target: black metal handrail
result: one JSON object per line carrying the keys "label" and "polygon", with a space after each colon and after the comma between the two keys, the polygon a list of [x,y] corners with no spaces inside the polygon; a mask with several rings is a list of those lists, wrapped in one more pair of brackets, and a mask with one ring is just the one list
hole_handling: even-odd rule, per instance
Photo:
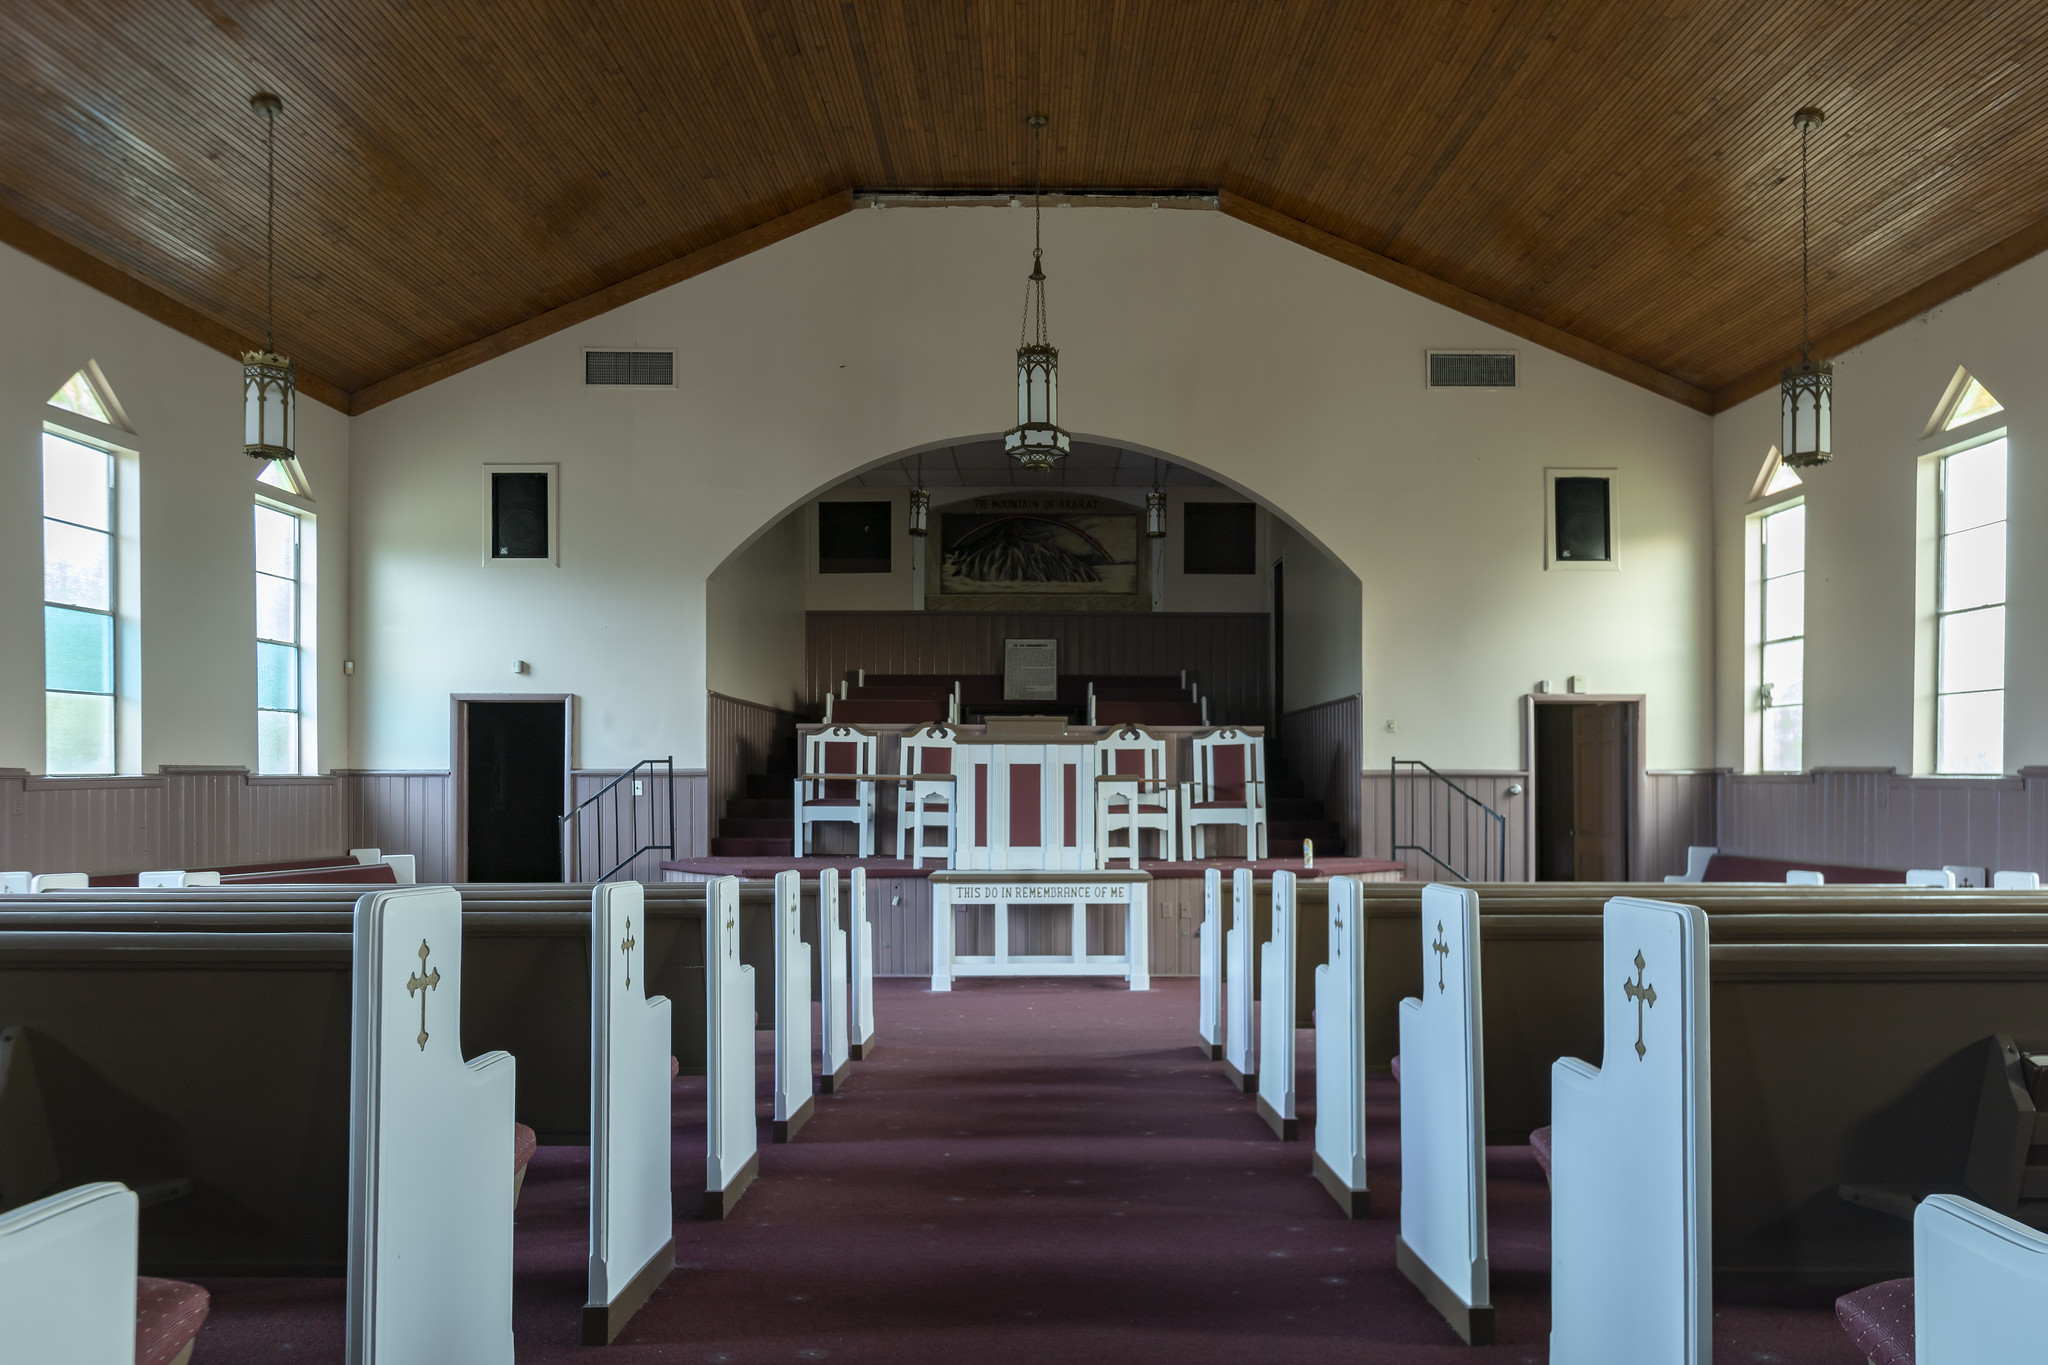
{"label": "black metal handrail", "polygon": [[[1391,856],[1398,859],[1403,852],[1415,852],[1462,882],[1507,880],[1507,831],[1506,818],[1422,760],[1390,760],[1389,816]],[[1434,838],[1439,826],[1439,796],[1441,791],[1446,839],[1443,856],[1413,839],[1420,837]],[[1401,842],[1402,768],[1407,768],[1407,821],[1411,842]],[[1425,834],[1417,835],[1419,796],[1424,787],[1427,793]],[[1475,823],[1480,837],[1473,838]],[[1474,867],[1475,841],[1478,861]]]}
{"label": "black metal handrail", "polygon": [[[583,845],[581,816],[596,805],[596,828],[592,848],[599,862],[616,857],[606,871],[592,880],[606,882],[645,853],[661,851],[676,857],[673,757],[643,760],[625,771],[559,818],[569,847],[564,867],[565,881],[576,882],[581,868]],[[622,799],[629,803],[621,821],[616,814],[607,826],[607,806],[615,811]],[[630,779],[636,784],[624,798],[612,794]],[[618,858],[618,850],[629,840],[640,840],[631,851]],[[665,811],[667,842],[657,842]],[[655,791],[643,794],[640,783],[651,782]],[[643,809],[645,814],[646,839],[641,839]]]}

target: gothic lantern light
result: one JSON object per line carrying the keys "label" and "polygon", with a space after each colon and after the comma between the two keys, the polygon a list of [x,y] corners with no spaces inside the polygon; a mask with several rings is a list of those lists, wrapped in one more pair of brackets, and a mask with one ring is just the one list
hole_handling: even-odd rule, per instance
{"label": "gothic lantern light", "polygon": [[290,460],[294,454],[295,422],[295,361],[276,353],[274,337],[275,173],[274,139],[275,118],[282,108],[280,97],[261,91],[250,98],[251,109],[266,119],[267,133],[266,341],[263,350],[244,353],[245,454],[261,461]]}
{"label": "gothic lantern light", "polygon": [[1810,276],[1808,237],[1807,153],[1811,132],[1823,123],[1825,115],[1820,109],[1806,107],[1792,117],[1801,134],[1802,336],[1800,363],[1783,369],[1781,384],[1783,424],[1781,450],[1784,464],[1799,468],[1822,465],[1831,459],[1833,366],[1830,362],[1813,360],[1810,332]]}
{"label": "gothic lantern light", "polygon": [[1026,469],[1049,470],[1072,449],[1069,434],[1058,425],[1057,371],[1059,354],[1048,338],[1040,230],[1042,186],[1041,136],[1048,119],[1043,115],[1032,115],[1028,121],[1034,132],[1034,235],[1033,270],[1027,278],[1024,314],[1017,357],[1018,424],[1004,434],[1004,449]]}
{"label": "gothic lantern light", "polygon": [[1145,531],[1149,538],[1158,539],[1166,537],[1166,497],[1161,486],[1161,471],[1159,462],[1155,459],[1155,471],[1154,486],[1146,496]]}
{"label": "gothic lantern light", "polygon": [[916,482],[909,495],[909,515],[908,534],[914,537],[927,536],[930,495],[927,489],[922,485],[921,454],[917,461]]}

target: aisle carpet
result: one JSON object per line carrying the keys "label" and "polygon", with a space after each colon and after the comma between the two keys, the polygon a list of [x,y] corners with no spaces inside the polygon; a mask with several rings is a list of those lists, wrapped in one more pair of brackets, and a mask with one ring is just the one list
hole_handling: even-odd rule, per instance
{"label": "aisle carpet", "polygon": [[[1308,1172],[1314,1072],[1307,1034],[1299,1051],[1304,1141],[1281,1144],[1193,1046],[1196,983],[1168,978],[1141,995],[1104,981],[974,981],[945,996],[903,979],[877,982],[878,1049],[843,1096],[819,1097],[819,1115],[792,1145],[762,1146],[761,1177],[725,1224],[694,1219],[703,1170],[703,1079],[686,1077],[675,1087],[678,1270],[609,1350],[576,1346],[585,1282],[587,1150],[544,1146],[534,1160],[518,1215],[515,1329],[519,1361],[695,1362],[1170,1362],[1174,1365],[1250,1362],[1534,1362],[1548,1359],[1548,1188],[1525,1147],[1493,1148],[1489,1156],[1493,1278],[1501,1345],[1466,1348],[1393,1268],[1398,1194],[1398,1091],[1389,1079],[1371,1081],[1373,1219],[1347,1222]],[[342,1288],[338,1281],[213,1280],[214,1313],[194,1365],[342,1360]],[[1781,1308],[1726,1304],[1716,1310],[1716,1361],[1861,1365],[1824,1303]],[[765,1079],[770,1035],[760,1034]]]}

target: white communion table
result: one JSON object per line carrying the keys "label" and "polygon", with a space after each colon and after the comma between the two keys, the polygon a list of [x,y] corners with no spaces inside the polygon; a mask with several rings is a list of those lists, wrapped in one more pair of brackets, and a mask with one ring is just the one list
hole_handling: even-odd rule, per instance
{"label": "white communion table", "polygon": [[[930,876],[932,936],[932,991],[950,991],[956,976],[1124,976],[1132,990],[1148,990],[1148,893],[1151,875],[1143,872],[1054,872],[965,870],[935,872]],[[1056,905],[1070,906],[1071,950],[1064,954],[1010,952],[1010,907]],[[994,953],[963,955],[956,953],[954,909],[981,905],[994,907]],[[1088,952],[1088,906],[1121,905],[1125,910],[1124,951],[1113,954]]]}

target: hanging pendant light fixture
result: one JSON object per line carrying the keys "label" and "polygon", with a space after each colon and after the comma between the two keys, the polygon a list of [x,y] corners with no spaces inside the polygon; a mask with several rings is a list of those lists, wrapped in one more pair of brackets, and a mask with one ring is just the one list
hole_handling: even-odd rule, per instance
{"label": "hanging pendant light fixture", "polygon": [[1153,486],[1146,499],[1145,530],[1147,537],[1155,539],[1163,538],[1167,535],[1166,520],[1166,497],[1163,491],[1161,462],[1155,458]]}
{"label": "hanging pendant light fixture", "polygon": [[1816,467],[1831,460],[1833,364],[1813,359],[1810,331],[1810,286],[1807,153],[1811,132],[1822,124],[1826,115],[1820,109],[1809,107],[1799,111],[1792,117],[1801,134],[1802,330],[1801,362],[1782,371],[1781,392],[1783,426],[1781,448],[1783,464],[1797,468]]}
{"label": "hanging pendant light fixture", "polygon": [[908,534],[914,537],[927,536],[930,496],[922,481],[922,458],[919,454],[916,463],[916,482],[909,495],[909,515]]}
{"label": "hanging pendant light fixture", "polygon": [[266,119],[267,133],[266,341],[263,350],[244,353],[245,454],[262,461],[291,460],[294,455],[295,423],[295,362],[277,353],[274,338],[275,173],[275,119],[283,107],[279,96],[261,91],[250,98],[251,109]]}
{"label": "hanging pendant light fixture", "polygon": [[1046,116],[1034,114],[1027,120],[1034,131],[1034,233],[1033,268],[1028,278],[1017,359],[1018,421],[1004,436],[1004,449],[1028,470],[1049,470],[1071,451],[1071,438],[1058,424],[1058,351],[1049,343],[1042,264],[1041,224],[1042,172],[1042,130],[1047,124]]}

